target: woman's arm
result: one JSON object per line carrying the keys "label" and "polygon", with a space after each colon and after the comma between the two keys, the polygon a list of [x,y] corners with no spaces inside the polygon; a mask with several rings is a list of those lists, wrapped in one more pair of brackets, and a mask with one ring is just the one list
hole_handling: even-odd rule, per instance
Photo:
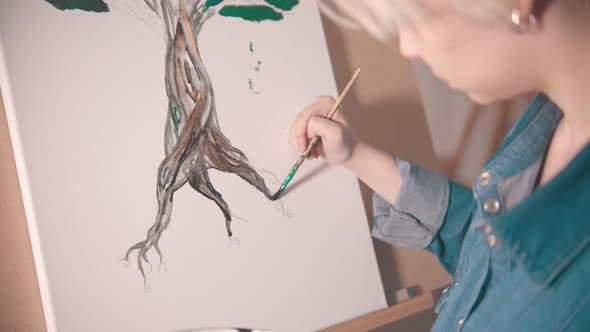
{"label": "woman's arm", "polygon": [[402,181],[396,160],[389,155],[363,142],[359,142],[355,147],[351,155],[350,159],[343,163],[342,165],[350,170],[361,180],[388,202],[393,205],[396,201],[401,185]]}
{"label": "woman's arm", "polygon": [[335,102],[331,97],[320,97],[294,120],[290,130],[289,141],[294,148],[301,151],[305,149],[310,138],[317,136],[321,138],[312,151],[314,157],[322,157],[332,164],[343,166],[351,171],[374,191],[373,202],[374,223],[372,232],[373,236],[392,245],[419,249],[424,248],[436,254],[443,265],[450,273],[454,272],[465,234],[471,220],[471,211],[474,201],[470,189],[450,181],[447,177],[416,164],[385,153],[363,142],[354,135],[340,112],[336,113],[332,120],[322,117]]}
{"label": "woman's arm", "polygon": [[361,141],[354,134],[339,110],[331,120],[323,117],[336,101],[330,97],[319,97],[310,106],[296,117],[290,129],[289,138],[290,145],[301,152],[305,150],[310,138],[317,136],[321,138],[312,150],[312,155],[317,158],[321,156],[331,164],[340,165],[352,171],[355,175],[392,204],[394,203],[401,185],[401,180],[396,161],[389,155]]}

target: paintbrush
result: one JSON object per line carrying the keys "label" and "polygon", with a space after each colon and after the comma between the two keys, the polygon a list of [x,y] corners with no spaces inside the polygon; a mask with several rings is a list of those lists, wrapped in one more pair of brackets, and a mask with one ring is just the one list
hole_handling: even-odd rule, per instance
{"label": "paintbrush", "polygon": [[[302,164],[308,157],[313,147],[321,137],[317,136],[311,139],[308,144],[307,147],[296,162],[289,173],[279,189],[270,199],[274,201],[279,198],[285,189],[291,181],[299,168]],[[328,119],[331,119],[339,107],[342,101],[358,77],[360,73],[360,68],[358,68],[355,73],[346,86],[336,102],[329,111],[324,117]]]}

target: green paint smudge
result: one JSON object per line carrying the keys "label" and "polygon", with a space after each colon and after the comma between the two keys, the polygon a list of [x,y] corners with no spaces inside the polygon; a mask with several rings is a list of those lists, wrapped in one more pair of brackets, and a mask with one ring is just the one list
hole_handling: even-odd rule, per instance
{"label": "green paint smudge", "polygon": [[218,12],[220,16],[241,18],[245,20],[255,22],[259,22],[267,20],[275,21],[279,21],[283,19],[283,15],[275,10],[271,7],[262,5],[246,6],[230,5],[225,6]]}
{"label": "green paint smudge", "polygon": [[295,7],[295,6],[299,4],[299,0],[263,0],[267,3],[279,9],[286,11],[288,11]]}
{"label": "green paint smudge", "polygon": [[225,0],[207,0],[204,6],[204,11],[205,11],[209,8],[217,5],[224,1]]}
{"label": "green paint smudge", "polygon": [[107,4],[101,0],[44,0],[56,8],[63,11],[66,10],[71,10],[78,9],[83,11],[100,13],[101,12],[109,12],[109,8]]}
{"label": "green paint smudge", "polygon": [[253,43],[250,41],[249,45],[249,49],[251,53],[254,53]]}
{"label": "green paint smudge", "polygon": [[260,72],[260,67],[262,63],[261,61],[258,61],[257,64],[254,69],[256,72]]}
{"label": "green paint smudge", "polygon": [[258,91],[254,90],[253,80],[250,77],[248,80],[249,88],[249,90],[255,94],[260,94],[260,91]]}
{"label": "green paint smudge", "polygon": [[174,126],[176,134],[177,137],[179,135],[178,131],[180,123],[180,121],[177,110],[176,106],[170,104],[170,110],[173,121]]}

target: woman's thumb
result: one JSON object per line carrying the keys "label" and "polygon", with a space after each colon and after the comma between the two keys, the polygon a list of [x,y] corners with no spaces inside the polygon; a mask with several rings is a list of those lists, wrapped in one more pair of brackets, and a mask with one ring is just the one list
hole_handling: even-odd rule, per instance
{"label": "woman's thumb", "polygon": [[331,142],[338,141],[342,135],[342,125],[332,120],[326,118],[322,116],[312,116],[309,120],[307,130],[307,134],[310,139],[316,136],[321,137],[325,147],[325,145]]}

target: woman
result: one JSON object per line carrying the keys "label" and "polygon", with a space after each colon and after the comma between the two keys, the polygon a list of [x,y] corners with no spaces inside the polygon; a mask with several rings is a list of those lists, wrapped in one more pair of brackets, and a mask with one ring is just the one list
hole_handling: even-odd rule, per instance
{"label": "woman", "polygon": [[590,216],[584,207],[590,206],[590,100],[587,95],[590,84],[590,3],[585,0],[377,0],[368,1],[340,0],[320,3],[330,11],[338,11],[340,20],[362,26],[382,40],[392,43],[397,32],[401,51],[407,58],[420,59],[429,65],[434,73],[454,88],[464,92],[477,102],[488,103],[532,92],[539,92],[469,189],[414,163],[390,156],[366,144],[352,133],[344,118],[338,114],[332,121],[321,117],[334,102],[333,98],[321,97],[294,120],[290,132],[289,143],[302,152],[310,137],[321,136],[321,141],[312,154],[349,169],[375,191],[373,236],[394,245],[425,249],[437,255],[442,264],[453,277],[453,281],[436,306],[438,316],[432,331],[590,331]]}

